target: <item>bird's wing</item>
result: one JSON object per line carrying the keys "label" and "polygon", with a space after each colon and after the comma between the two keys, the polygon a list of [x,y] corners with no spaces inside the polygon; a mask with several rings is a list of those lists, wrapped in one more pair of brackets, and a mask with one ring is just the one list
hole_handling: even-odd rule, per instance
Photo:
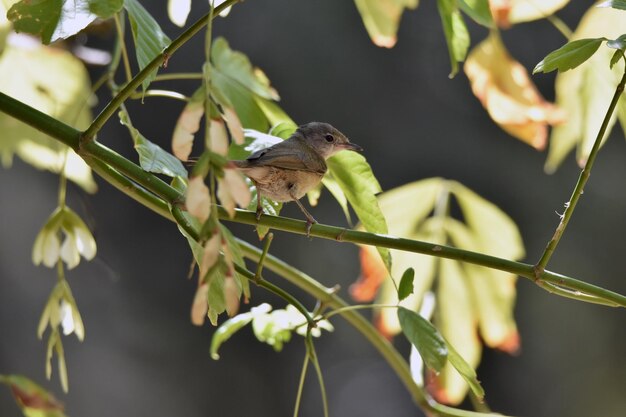
{"label": "bird's wing", "polygon": [[246,159],[248,167],[261,166],[271,166],[286,169],[313,172],[323,174],[327,171],[327,167],[323,158],[309,146],[305,144],[302,146],[297,146],[297,150],[294,150],[294,144],[285,141],[254,153]]}

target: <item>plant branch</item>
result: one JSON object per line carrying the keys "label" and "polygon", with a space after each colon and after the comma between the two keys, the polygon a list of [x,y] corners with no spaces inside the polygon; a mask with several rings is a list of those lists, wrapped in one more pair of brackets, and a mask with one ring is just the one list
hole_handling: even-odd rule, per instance
{"label": "plant branch", "polygon": [[[149,74],[158,68],[164,63],[184,44],[207,24],[208,16],[214,11],[211,10],[188,28],[148,64],[127,83],[105,107],[93,121],[83,135],[84,141],[90,141],[102,127],[110,117],[112,117],[123,102],[131,96]],[[227,0],[215,7],[214,16],[218,15],[225,9],[240,1],[238,0]]]}
{"label": "plant branch", "polygon": [[613,97],[611,101],[584,168],[579,177],[571,197],[561,218],[560,222],[555,231],[553,236],[535,267],[535,276],[537,280],[543,279],[542,274],[557,246],[567,226],[586,185],[602,141],[605,135],[611,118],[616,108],[625,86],[626,82],[626,65],[625,71],[620,82],[617,86]]}

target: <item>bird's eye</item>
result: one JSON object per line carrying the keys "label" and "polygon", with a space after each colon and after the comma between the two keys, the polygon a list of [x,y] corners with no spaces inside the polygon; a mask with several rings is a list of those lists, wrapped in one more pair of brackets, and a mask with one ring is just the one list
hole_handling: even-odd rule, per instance
{"label": "bird's eye", "polygon": [[336,139],[330,134],[326,134],[325,136],[325,140],[328,142],[332,142]]}

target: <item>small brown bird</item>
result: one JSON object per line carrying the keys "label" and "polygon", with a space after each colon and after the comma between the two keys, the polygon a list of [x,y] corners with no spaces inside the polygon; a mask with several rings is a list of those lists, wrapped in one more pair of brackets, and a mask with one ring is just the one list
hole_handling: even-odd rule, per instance
{"label": "small brown bird", "polygon": [[307,236],[313,223],[317,223],[313,217],[305,208],[299,200],[303,196],[320,182],[327,171],[326,159],[338,152],[343,150],[362,151],[361,147],[350,142],[346,136],[329,124],[318,122],[311,122],[301,126],[287,139],[272,146],[253,153],[245,160],[233,162],[240,170],[254,182],[257,190],[257,221],[263,213],[261,205],[261,194],[277,202],[284,202],[295,201],[307,218]]}

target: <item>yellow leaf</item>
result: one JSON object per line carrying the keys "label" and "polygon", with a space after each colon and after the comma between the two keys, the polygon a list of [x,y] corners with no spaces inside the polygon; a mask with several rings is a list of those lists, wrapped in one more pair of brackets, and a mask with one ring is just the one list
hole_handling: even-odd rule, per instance
{"label": "yellow leaf", "polygon": [[200,283],[195,294],[191,310],[191,320],[194,325],[198,326],[202,326],[207,316],[208,306],[208,283]]}
{"label": "yellow leaf", "polygon": [[[58,48],[9,43],[0,56],[0,91],[78,129],[85,129],[91,121],[91,93],[89,77],[82,63],[68,52]],[[5,164],[10,163],[12,157],[15,153],[26,162],[40,169],[45,169],[57,173],[61,171],[68,147],[6,114],[0,112],[0,130],[2,137],[0,144],[0,153]],[[70,151],[65,169],[67,177],[81,186],[86,192],[94,193],[97,188],[89,168],[81,158]]]}
{"label": "yellow leaf", "polygon": [[[243,144],[245,139],[244,134],[242,123],[233,108],[228,107],[224,109],[224,113],[223,117],[227,124],[232,137],[234,142],[239,145]],[[269,80],[268,83],[269,86]]]}
{"label": "yellow leaf", "polygon": [[200,175],[190,178],[186,193],[186,207],[189,213],[195,217],[203,223],[208,219],[211,207],[211,200],[208,187],[204,184],[204,180]]}
{"label": "yellow leaf", "polygon": [[546,18],[562,8],[570,1],[568,0],[489,0],[490,6],[494,19],[499,27],[508,28],[513,24],[531,21]]}
{"label": "yellow leaf", "polygon": [[224,169],[224,177],[218,180],[218,198],[231,217],[234,217],[235,204],[245,209],[250,204],[251,198],[250,190],[244,178],[240,172],[234,169]]}
{"label": "yellow leaf", "polygon": [[[550,141],[550,146],[545,168],[546,172],[554,172],[569,152],[577,145],[577,160],[580,166],[585,164],[619,80],[625,68],[622,59],[611,70],[608,65],[614,50],[601,46],[593,56],[577,68],[557,75],[556,82],[556,90],[557,104],[567,112],[567,122],[553,129]],[[622,11],[616,9],[591,7],[583,17],[571,40],[598,37],[616,38],[626,32],[626,20]],[[626,112],[626,97],[622,94],[618,111]],[[616,112],[610,120],[605,139],[608,137],[617,117]]]}
{"label": "yellow leaf", "polygon": [[201,281],[204,280],[206,275],[209,270],[217,261],[219,256],[219,252],[221,244],[221,237],[219,233],[214,233],[212,237],[206,242],[203,248],[203,252],[202,259],[199,269],[200,274],[199,278]]}
{"label": "yellow leaf", "polygon": [[212,119],[210,126],[210,149],[215,153],[223,156],[227,156],[229,144],[228,141],[228,137],[224,123],[221,119]]}
{"label": "yellow leaf", "polygon": [[[454,260],[442,259],[440,263],[439,288],[437,293],[436,322],[443,336],[475,370],[480,360],[482,348],[476,332],[476,315],[467,283],[467,278],[460,263]],[[448,362],[438,376],[432,376],[432,383],[429,387],[437,401],[455,405],[460,403],[465,397],[469,388],[468,384]]]}
{"label": "yellow leaf", "polygon": [[201,119],[204,114],[204,103],[201,101],[191,101],[185,107],[179,117],[174,130],[172,140],[172,150],[174,155],[179,159],[186,162],[192,150],[194,135],[199,129]]}
{"label": "yellow leaf", "polygon": [[226,310],[229,317],[233,317],[238,311],[240,302],[239,301],[241,291],[239,289],[232,276],[226,276],[224,283],[224,296],[226,304]]}
{"label": "yellow leaf", "polygon": [[545,101],[531,81],[525,68],[518,62],[511,58],[498,36],[494,33],[474,48],[469,55],[464,66],[464,70],[471,84],[473,92],[488,112],[490,116],[499,126],[510,134],[540,150],[545,148],[548,132],[548,126],[562,122],[565,114],[553,104]]}
{"label": "yellow leaf", "polygon": [[414,9],[418,6],[418,0],[355,0],[355,3],[371,39],[377,46],[389,48],[393,47],[397,40],[396,36],[398,29],[401,16],[405,8]]}

